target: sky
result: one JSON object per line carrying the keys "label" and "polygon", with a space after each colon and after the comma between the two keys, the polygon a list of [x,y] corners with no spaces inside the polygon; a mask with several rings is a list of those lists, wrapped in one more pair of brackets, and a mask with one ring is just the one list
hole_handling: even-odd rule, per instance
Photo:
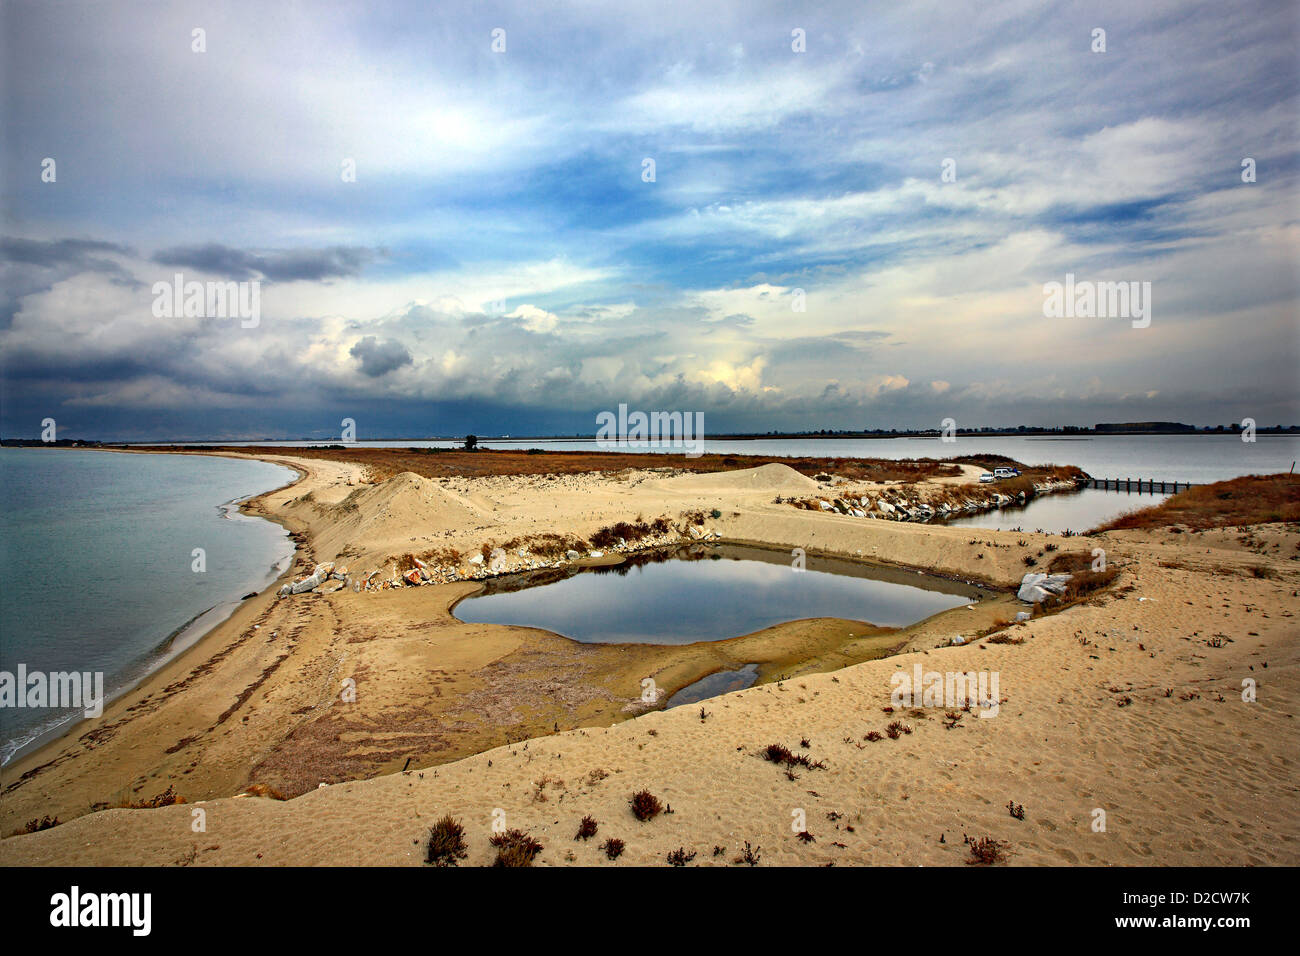
{"label": "sky", "polygon": [[[600,410],[703,412],[706,433],[807,429],[928,428],[1172,420],[1203,424],[1300,422],[1300,7],[1292,2],[924,3],[299,3],[2,2],[0,17],[0,436],[37,437],[51,417],[62,439],[336,438],[350,417],[358,439],[464,435],[594,434]],[[1121,315],[1044,315],[1047,283],[1127,282],[1150,290],[1147,323]],[[159,305],[178,273],[184,282],[236,283],[259,303],[257,322],[222,309]]]}

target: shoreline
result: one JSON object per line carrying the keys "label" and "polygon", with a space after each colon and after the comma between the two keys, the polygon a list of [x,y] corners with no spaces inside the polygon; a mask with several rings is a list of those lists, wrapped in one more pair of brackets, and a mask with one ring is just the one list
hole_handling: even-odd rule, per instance
{"label": "shoreline", "polygon": [[[137,688],[173,660],[177,660],[200,643],[204,637],[227,620],[246,601],[261,595],[278,584],[280,579],[291,571],[297,549],[296,545],[285,557],[268,568],[266,582],[252,594],[221,602],[198,612],[185,623],[174,629],[151,650],[132,663],[122,684],[106,694],[103,704],[105,708]],[[15,748],[6,760],[0,764],[0,770],[6,770],[45,748],[75,734],[82,725],[96,719],[69,714],[52,726],[38,732]],[[273,517],[244,511],[244,505],[263,495],[285,489],[301,481],[305,473],[291,466],[286,466],[296,474],[286,483],[266,491],[241,496],[219,503],[216,507],[226,518],[231,509],[245,517],[256,518],[285,526]]]}
{"label": "shoreline", "polygon": [[[165,637],[140,663],[144,669],[111,693],[105,695],[103,715],[98,718],[70,715],[58,724],[39,733],[15,749],[9,759],[0,766],[0,795],[8,788],[9,778],[16,773],[21,780],[31,769],[39,767],[48,753],[66,744],[89,724],[105,718],[115,704],[144,690],[171,669],[172,665],[183,666],[186,657],[200,648],[229,622],[241,608],[259,599],[273,596],[282,579],[291,574],[298,547],[295,541],[295,546],[282,562],[285,566],[252,596],[219,603],[200,612]],[[293,487],[307,477],[307,471],[294,465],[266,458],[251,459],[289,467],[295,474],[284,485],[219,503],[217,509],[235,507],[240,513],[278,524],[292,535],[292,529],[282,520],[266,512],[256,513],[250,507],[260,498]],[[208,457],[240,458],[249,456],[215,454]],[[188,640],[184,645],[170,652],[177,640]],[[105,448],[96,450],[125,453],[122,449]]]}

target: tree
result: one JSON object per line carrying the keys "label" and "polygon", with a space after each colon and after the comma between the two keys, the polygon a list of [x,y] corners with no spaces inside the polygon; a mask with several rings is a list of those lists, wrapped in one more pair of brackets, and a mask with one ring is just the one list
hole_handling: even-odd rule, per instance
{"label": "tree", "polygon": [[466,451],[472,451],[476,450],[478,440],[476,435],[471,434],[466,436],[464,443],[464,447]]}

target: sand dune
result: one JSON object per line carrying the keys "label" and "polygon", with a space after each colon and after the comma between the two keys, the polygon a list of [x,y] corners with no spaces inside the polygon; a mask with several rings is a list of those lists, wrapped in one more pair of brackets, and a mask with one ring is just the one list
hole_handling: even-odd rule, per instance
{"label": "sand dune", "polygon": [[770,463],[755,468],[721,472],[682,475],[651,482],[651,486],[669,492],[684,494],[721,494],[739,492],[766,492],[776,494],[814,494],[822,487],[818,482],[781,463]]}

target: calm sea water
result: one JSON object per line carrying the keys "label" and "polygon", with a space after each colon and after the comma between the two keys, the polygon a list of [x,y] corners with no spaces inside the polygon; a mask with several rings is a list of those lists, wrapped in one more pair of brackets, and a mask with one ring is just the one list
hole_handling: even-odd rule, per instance
{"label": "calm sea water", "polygon": [[587,568],[548,584],[516,590],[489,590],[459,603],[453,612],[461,621],[539,627],[587,643],[633,643],[680,644],[733,638],[786,621],[822,617],[836,617],[894,627],[905,626],[944,610],[977,600],[977,591],[957,583],[900,570],[867,568],[845,561],[809,558],[805,572],[794,572],[789,554],[750,547],[722,545],[714,547],[699,546],[656,560],[598,568]]}
{"label": "calm sea water", "polygon": [[[293,471],[267,463],[186,455],[136,455],[61,449],[4,449],[0,452],[0,671],[80,671],[103,672],[105,693],[112,697],[197,638],[198,627],[186,627],[190,622],[213,623],[249,592],[260,590],[278,575],[293,552],[293,545],[280,525],[240,514],[234,502],[292,481]],[[8,762],[20,748],[41,740],[80,712],[0,707],[0,762]],[[204,550],[206,570],[195,572],[193,550]]]}

